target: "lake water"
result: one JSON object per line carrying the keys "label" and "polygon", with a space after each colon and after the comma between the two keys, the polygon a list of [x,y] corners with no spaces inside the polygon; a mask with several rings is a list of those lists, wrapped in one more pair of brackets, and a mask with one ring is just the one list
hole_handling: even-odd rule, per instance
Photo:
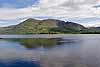
{"label": "lake water", "polygon": [[60,35],[0,35],[0,67],[100,67],[100,35],[98,34],[83,34],[81,35],[77,34],[73,35],[73,34],[64,35],[58,34]]}

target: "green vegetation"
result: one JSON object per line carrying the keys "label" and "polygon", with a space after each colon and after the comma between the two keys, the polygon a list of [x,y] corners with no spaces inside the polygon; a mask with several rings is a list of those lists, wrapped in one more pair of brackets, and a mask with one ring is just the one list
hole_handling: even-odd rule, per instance
{"label": "green vegetation", "polygon": [[23,38],[21,39],[8,39],[8,40],[20,42],[20,44],[27,48],[33,48],[42,47],[49,48],[53,46],[61,44],[59,42],[60,39],[52,38]]}
{"label": "green vegetation", "polygon": [[79,24],[71,22],[66,22],[58,20],[49,19],[45,20],[39,20],[31,19],[32,18],[28,19],[25,21],[17,25],[13,26],[6,27],[0,28],[0,34],[62,34],[67,33],[65,34],[69,33],[67,34],[71,33],[73,34],[76,33],[80,33],[80,30],[85,29],[85,27]]}
{"label": "green vegetation", "polygon": [[83,26],[79,24],[71,22],[67,22],[58,20],[51,19],[43,20],[38,20],[30,18],[31,19],[28,19],[25,21],[17,25],[6,27],[1,27],[0,30],[0,34],[99,34],[100,32],[100,28],[99,27],[91,28],[86,28]]}
{"label": "green vegetation", "polygon": [[81,31],[81,34],[100,34],[100,27],[91,27],[85,30]]}

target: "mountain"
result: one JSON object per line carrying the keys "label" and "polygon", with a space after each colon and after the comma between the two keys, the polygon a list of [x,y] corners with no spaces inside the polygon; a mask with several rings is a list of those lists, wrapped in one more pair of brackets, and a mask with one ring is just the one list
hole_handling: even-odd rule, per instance
{"label": "mountain", "polygon": [[81,32],[83,34],[100,34],[100,27],[90,27],[86,29]]}
{"label": "mountain", "polygon": [[83,26],[79,24],[72,22],[68,22],[67,20],[67,22],[59,20],[51,19],[42,20],[38,20],[30,18],[26,20],[25,21],[20,23],[20,24],[7,27],[1,27],[0,30],[0,34],[41,34],[56,33],[80,33],[80,31],[87,29]]}

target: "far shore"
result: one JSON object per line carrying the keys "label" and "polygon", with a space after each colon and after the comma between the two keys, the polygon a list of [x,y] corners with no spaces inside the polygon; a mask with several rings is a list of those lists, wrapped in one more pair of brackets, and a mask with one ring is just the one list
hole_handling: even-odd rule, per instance
{"label": "far shore", "polygon": [[17,34],[19,35],[15,34],[3,34],[5,35],[1,34],[0,37],[0,39],[5,38],[67,38],[65,37],[70,38],[71,36],[75,36],[75,37],[79,36],[83,36],[86,35],[84,36],[91,35],[100,35],[98,34],[23,34],[21,35]]}

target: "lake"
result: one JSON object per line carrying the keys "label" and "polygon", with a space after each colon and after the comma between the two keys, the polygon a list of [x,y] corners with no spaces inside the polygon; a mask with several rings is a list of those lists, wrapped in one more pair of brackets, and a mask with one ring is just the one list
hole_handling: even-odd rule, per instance
{"label": "lake", "polygon": [[0,67],[100,67],[100,35],[98,34],[53,34],[50,35],[46,34],[40,35],[36,34],[38,35],[0,35]]}

